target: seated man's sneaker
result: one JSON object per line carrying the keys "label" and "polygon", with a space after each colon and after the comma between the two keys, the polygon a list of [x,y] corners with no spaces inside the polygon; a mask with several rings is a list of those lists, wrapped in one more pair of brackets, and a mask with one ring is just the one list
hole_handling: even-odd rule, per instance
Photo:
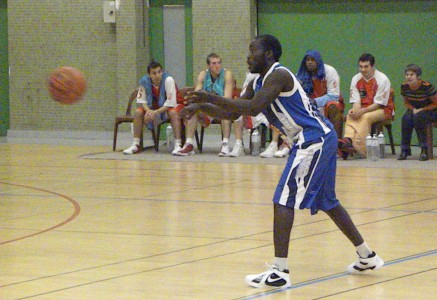
{"label": "seated man's sneaker", "polygon": [[172,155],[177,155],[177,154],[181,149],[182,151],[182,147],[178,144],[176,144],[173,151],[172,150]]}
{"label": "seated man's sneaker", "polygon": [[132,146],[122,151],[126,155],[130,155],[135,154],[141,152],[140,146],[135,144],[132,145]]}
{"label": "seated man's sneaker", "polygon": [[357,261],[349,265],[347,269],[347,272],[351,274],[360,274],[368,270],[376,270],[380,268],[384,265],[384,261],[374,252],[367,258],[363,258],[359,257]]}
{"label": "seated man's sneaker", "polygon": [[221,149],[218,155],[220,157],[225,157],[229,156],[230,152],[230,148],[228,144],[229,143],[226,143],[222,142]]}
{"label": "seated man's sneaker", "polygon": [[276,143],[276,145],[272,145],[272,143],[270,143],[266,150],[261,153],[260,152],[260,157],[265,158],[272,158],[277,150],[278,152],[278,147]]}
{"label": "seated man's sneaker", "polygon": [[268,271],[259,274],[253,275],[247,275],[245,279],[247,284],[251,286],[256,288],[267,287],[279,287],[283,288],[290,287],[291,283],[288,270],[279,271],[277,265],[270,266]]}
{"label": "seated man's sneaker", "polygon": [[186,156],[193,155],[195,154],[194,150],[194,146],[191,144],[185,144],[184,147],[177,152],[176,153],[175,155],[180,156]]}
{"label": "seated man's sneaker", "polygon": [[244,153],[244,148],[242,144],[235,144],[233,149],[230,153],[229,156],[232,157],[237,157],[242,156],[246,153]]}
{"label": "seated man's sneaker", "polygon": [[274,153],[274,157],[278,158],[282,158],[288,155],[288,154],[290,150],[290,148],[289,147],[285,145],[283,146],[281,145],[280,149]]}

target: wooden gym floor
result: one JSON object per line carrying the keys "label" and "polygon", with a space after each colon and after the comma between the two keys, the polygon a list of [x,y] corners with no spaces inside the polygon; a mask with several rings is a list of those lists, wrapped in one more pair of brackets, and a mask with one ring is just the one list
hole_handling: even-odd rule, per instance
{"label": "wooden gym floor", "polygon": [[[271,196],[283,167],[277,164],[256,164],[180,161],[97,160],[80,158],[86,153],[108,151],[108,147],[35,145],[2,144],[0,149],[0,299],[93,299],[356,299],[435,299],[437,292],[437,169],[370,168],[342,166],[338,168],[337,181],[338,198],[349,211],[368,243],[386,262],[386,266],[380,270],[359,276],[346,275],[345,267],[356,259],[353,247],[323,212],[313,217],[306,211],[297,212],[290,249],[290,270],[293,286],[286,290],[249,288],[244,281],[245,275],[264,271],[264,262],[271,262],[273,257]],[[436,161],[425,162],[436,165]]]}

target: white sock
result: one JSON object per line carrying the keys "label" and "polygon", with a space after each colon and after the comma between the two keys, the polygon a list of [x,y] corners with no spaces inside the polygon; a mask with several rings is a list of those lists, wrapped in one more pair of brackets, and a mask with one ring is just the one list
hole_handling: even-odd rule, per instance
{"label": "white sock", "polygon": [[275,257],[274,261],[274,265],[276,265],[280,271],[288,270],[289,269],[288,267],[287,258],[285,257],[286,258],[279,257]]}
{"label": "white sock", "polygon": [[356,250],[358,254],[361,258],[368,258],[372,253],[372,252],[365,241],[361,245],[357,246],[356,245]]}
{"label": "white sock", "polygon": [[194,143],[193,138],[187,138],[185,144],[189,144],[193,145]]}
{"label": "white sock", "polygon": [[223,138],[223,141],[221,142],[228,144],[229,142],[229,138]]}
{"label": "white sock", "polygon": [[271,140],[270,145],[275,146],[277,147],[278,143],[279,142],[273,141],[272,142]]}
{"label": "white sock", "polygon": [[242,145],[242,140],[241,139],[237,139],[235,143],[235,145]]}
{"label": "white sock", "polygon": [[140,145],[140,138],[134,138],[133,144],[134,143],[136,145]]}
{"label": "white sock", "polygon": [[180,140],[182,139],[175,139],[175,145],[177,145],[181,146],[182,141]]}

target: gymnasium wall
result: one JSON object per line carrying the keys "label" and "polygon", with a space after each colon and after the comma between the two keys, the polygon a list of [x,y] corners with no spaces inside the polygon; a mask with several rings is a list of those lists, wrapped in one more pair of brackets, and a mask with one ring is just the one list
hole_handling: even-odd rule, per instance
{"label": "gymnasium wall", "polygon": [[400,143],[400,136],[401,117],[405,110],[400,92],[400,86],[404,79],[404,67],[410,63],[415,63],[423,68],[423,78],[437,84],[437,21],[437,1],[303,1],[259,0],[258,25],[259,33],[269,33],[278,37],[283,45],[283,52],[282,63],[296,73],[306,50],[311,49],[316,49],[320,51],[325,62],[335,67],[341,76],[341,90],[348,103],[350,82],[353,76],[358,72],[357,61],[360,55],[365,52],[372,53],[376,59],[376,68],[388,76],[395,91],[397,113],[394,124],[395,143]]}
{"label": "gymnasium wall", "polygon": [[247,70],[248,72],[246,61],[250,40],[255,36],[256,26],[256,0],[240,0],[236,1],[222,0],[209,1],[201,0],[192,0],[193,40],[193,75],[194,81],[196,80],[200,70],[206,69],[206,56],[212,52],[215,52],[221,56],[223,60],[223,67],[231,69],[236,79],[239,86],[243,84]]}
{"label": "gymnasium wall", "polygon": [[[144,33],[145,15],[141,0],[123,1],[123,8],[118,16],[117,24],[103,22],[103,1],[79,0],[75,1],[47,0],[36,1],[24,0],[8,2],[9,29],[10,101],[10,128],[14,130],[39,130],[74,131],[78,130],[109,131],[113,128],[114,116],[120,113],[126,106],[126,96],[136,86],[139,75],[143,73],[148,56],[146,47],[148,43],[148,35]],[[83,101],[73,106],[66,106],[56,103],[50,99],[46,87],[46,79],[51,70],[64,65],[74,66],[82,70],[88,79],[88,90]]]}
{"label": "gymnasium wall", "polygon": [[164,5],[185,5],[185,14],[186,48],[186,81],[187,85],[193,85],[193,79],[191,75],[193,73],[192,52],[193,45],[192,42],[192,15],[191,0],[157,0],[150,2],[149,17],[151,31],[149,35],[150,37],[150,57],[164,65],[164,68],[172,74],[171,70],[172,66],[166,66],[163,48],[164,48],[164,16],[163,18]]}
{"label": "gymnasium wall", "polygon": [[[136,87],[139,78],[145,73],[150,57],[163,57],[162,38],[162,5],[183,4],[187,7],[186,16],[191,25],[187,27],[187,83],[194,82],[198,72],[206,67],[205,60],[207,54],[214,51],[222,55],[225,67],[232,69],[240,86],[247,71],[246,59],[248,44],[256,32],[257,22],[259,33],[272,33],[279,37],[284,47],[283,63],[295,71],[305,51],[310,48],[319,49],[327,63],[337,68],[342,79],[341,90],[347,99],[350,79],[357,71],[357,58],[364,50],[376,55],[377,67],[388,75],[396,89],[398,113],[395,123],[397,143],[399,140],[399,126],[403,108],[399,94],[399,86],[403,79],[403,67],[413,61],[424,68],[423,77],[437,84],[436,53],[436,1],[314,1],[258,0],[258,17],[255,0],[218,0],[214,1],[196,0],[123,0],[115,25],[103,22],[102,1],[22,0],[8,2],[9,65],[11,69],[9,88],[10,130],[70,131],[112,131],[115,115],[122,113],[125,108],[127,95]],[[77,105],[66,107],[53,102],[49,97],[45,87],[47,76],[52,69],[62,65],[70,65],[80,68],[87,76],[89,88],[84,100]],[[5,103],[2,97],[1,102],[2,110]],[[152,3],[148,9],[147,2]]]}
{"label": "gymnasium wall", "polygon": [[[254,34],[256,22],[255,0],[239,0],[230,2],[226,0],[207,1],[167,0],[148,1],[144,0],[123,0],[116,18],[116,24],[104,23],[102,1],[79,0],[75,1],[55,0],[23,1],[12,1],[8,4],[9,28],[9,64],[11,68],[10,85],[10,130],[23,131],[29,130],[50,131],[113,131],[114,117],[125,110],[127,96],[137,85],[139,78],[146,73],[146,67],[152,55],[159,60],[163,55],[162,42],[162,5],[183,4],[187,7],[186,17],[193,25],[187,27],[187,63],[187,82],[192,83],[200,70],[206,67],[205,56],[214,50],[222,55],[226,67],[233,70],[240,84],[244,79],[247,68],[245,64],[248,43]],[[86,95],[83,101],[73,106],[63,106],[51,100],[46,90],[46,79],[51,70],[61,65],[70,65],[81,69],[86,75],[89,87]],[[121,130],[130,130],[128,126],[122,126]]]}
{"label": "gymnasium wall", "polygon": [[7,0],[0,0],[0,136],[5,136],[9,125],[9,91],[8,68],[8,50],[7,17]]}

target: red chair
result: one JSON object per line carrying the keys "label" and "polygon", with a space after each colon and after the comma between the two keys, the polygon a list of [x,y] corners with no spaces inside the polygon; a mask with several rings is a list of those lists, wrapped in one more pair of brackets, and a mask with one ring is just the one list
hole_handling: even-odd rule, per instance
{"label": "red chair", "polygon": [[392,130],[392,122],[394,121],[394,117],[393,113],[395,109],[395,99],[394,90],[392,87],[390,90],[390,94],[388,103],[386,107],[384,108],[386,116],[386,119],[382,121],[372,124],[371,131],[371,135],[378,134],[379,132],[383,132],[383,128],[386,128],[389,138],[391,149],[392,154],[394,155],[396,154],[395,149]]}
{"label": "red chair", "polygon": [[431,122],[427,124],[426,129],[426,138],[427,154],[429,159],[433,159],[433,128],[436,127],[437,127],[437,122],[433,122],[432,124]]}

